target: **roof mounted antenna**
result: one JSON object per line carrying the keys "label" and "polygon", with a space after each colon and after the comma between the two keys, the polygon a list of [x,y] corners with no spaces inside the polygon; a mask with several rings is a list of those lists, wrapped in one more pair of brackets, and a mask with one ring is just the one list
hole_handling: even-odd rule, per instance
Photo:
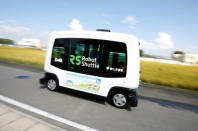
{"label": "roof mounted antenna", "polygon": [[111,32],[111,30],[107,29],[96,29],[96,31],[100,31],[107,32]]}

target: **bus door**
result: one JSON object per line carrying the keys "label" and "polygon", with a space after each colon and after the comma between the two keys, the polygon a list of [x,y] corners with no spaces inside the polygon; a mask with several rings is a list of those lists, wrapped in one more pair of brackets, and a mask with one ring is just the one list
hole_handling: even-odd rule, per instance
{"label": "bus door", "polygon": [[101,78],[97,76],[100,76],[102,72],[101,73],[101,68],[100,64],[101,64],[102,51],[100,42],[98,40],[82,39],[71,39],[70,42],[70,53],[69,59],[68,70],[73,71],[71,72],[67,72],[66,75],[66,86],[68,87],[75,88],[80,90],[98,94],[100,92],[101,84]]}

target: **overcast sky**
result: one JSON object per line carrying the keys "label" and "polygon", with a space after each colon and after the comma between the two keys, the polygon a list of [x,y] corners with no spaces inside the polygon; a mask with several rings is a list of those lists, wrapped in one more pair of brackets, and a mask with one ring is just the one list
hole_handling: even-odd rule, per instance
{"label": "overcast sky", "polygon": [[33,38],[40,39],[42,43],[47,45],[48,37],[50,32],[62,30],[95,30],[99,28],[104,28],[109,29],[113,32],[127,33],[135,36],[141,41],[141,47],[144,51],[144,53],[162,56],[169,57],[172,52],[176,50],[180,50],[189,53],[198,53],[198,1],[196,0],[0,0],[1,5],[0,14],[0,38],[9,38],[18,41],[24,38]]}

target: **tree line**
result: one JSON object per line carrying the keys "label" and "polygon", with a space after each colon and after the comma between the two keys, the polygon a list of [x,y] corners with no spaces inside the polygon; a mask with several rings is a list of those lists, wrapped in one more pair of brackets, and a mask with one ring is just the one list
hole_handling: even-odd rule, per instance
{"label": "tree line", "polygon": [[0,44],[6,44],[13,45],[14,43],[14,41],[9,39],[1,38],[0,39]]}

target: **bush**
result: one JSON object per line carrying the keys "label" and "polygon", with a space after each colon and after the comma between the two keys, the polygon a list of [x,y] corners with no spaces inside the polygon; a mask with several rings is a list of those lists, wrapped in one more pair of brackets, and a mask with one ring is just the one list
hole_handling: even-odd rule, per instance
{"label": "bush", "polygon": [[14,44],[13,40],[8,39],[0,38],[0,44],[6,44],[13,45]]}

